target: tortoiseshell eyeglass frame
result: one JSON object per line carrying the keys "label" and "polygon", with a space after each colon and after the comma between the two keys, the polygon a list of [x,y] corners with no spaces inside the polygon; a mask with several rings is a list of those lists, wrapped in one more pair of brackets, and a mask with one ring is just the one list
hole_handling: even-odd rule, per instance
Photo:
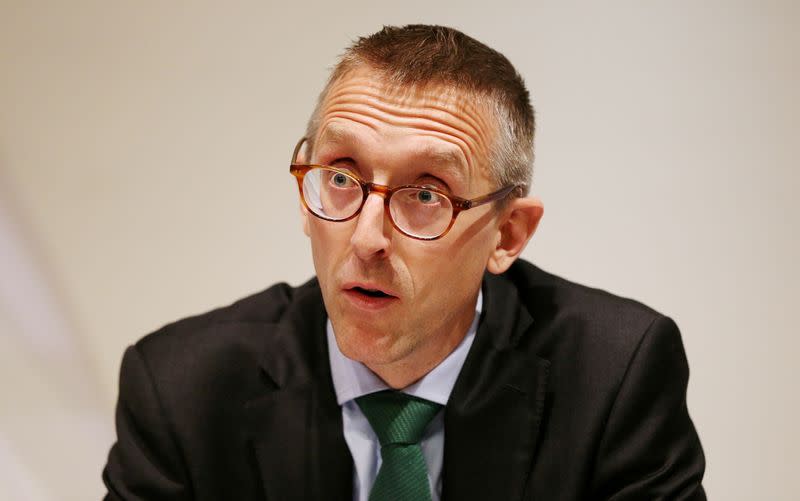
{"label": "tortoiseshell eyeglass frame", "polygon": [[[463,211],[496,201],[505,198],[515,190],[523,187],[519,185],[510,185],[488,194],[471,199],[466,199],[455,196],[433,187],[409,184],[391,187],[361,180],[354,172],[348,170],[320,164],[296,164],[297,155],[308,138],[304,137],[299,140],[294,150],[290,166],[290,172],[297,180],[300,197],[304,207],[314,216],[323,220],[335,222],[344,222],[352,219],[359,214],[370,193],[376,193],[382,196],[384,200],[384,209],[395,229],[401,233],[411,238],[428,241],[439,239],[446,235],[453,226],[458,215]],[[430,191],[449,200],[452,206],[452,214],[450,222],[444,231],[435,236],[423,237],[409,233],[398,226],[391,215],[390,206],[390,199],[395,192],[408,188],[415,188]],[[310,209],[305,199],[303,191],[303,183],[305,175],[314,168],[323,168],[344,174],[354,179],[360,184],[363,196],[359,208],[349,217],[340,219],[324,217]]]}

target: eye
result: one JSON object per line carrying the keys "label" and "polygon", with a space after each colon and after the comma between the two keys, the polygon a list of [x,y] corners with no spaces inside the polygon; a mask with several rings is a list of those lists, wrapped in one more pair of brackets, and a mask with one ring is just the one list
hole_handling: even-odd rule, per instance
{"label": "eye", "polygon": [[346,188],[354,186],[354,181],[348,176],[342,173],[335,172],[331,175],[330,181],[335,187],[342,188]]}
{"label": "eye", "polygon": [[434,192],[429,190],[419,190],[416,195],[416,199],[423,204],[428,205],[437,203],[440,199],[440,196]]}

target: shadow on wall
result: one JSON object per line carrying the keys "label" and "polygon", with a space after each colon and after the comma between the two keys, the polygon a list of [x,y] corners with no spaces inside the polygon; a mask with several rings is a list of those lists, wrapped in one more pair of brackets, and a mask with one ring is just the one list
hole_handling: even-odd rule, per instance
{"label": "shadow on wall", "polygon": [[68,319],[64,300],[57,292],[54,280],[34,246],[34,228],[24,225],[24,218],[13,211],[13,194],[0,169],[0,314],[0,402],[0,493],[0,499],[21,499],[34,501],[99,499],[103,491],[100,476],[108,448],[113,440],[113,425],[101,406],[100,388],[88,364],[89,359]]}

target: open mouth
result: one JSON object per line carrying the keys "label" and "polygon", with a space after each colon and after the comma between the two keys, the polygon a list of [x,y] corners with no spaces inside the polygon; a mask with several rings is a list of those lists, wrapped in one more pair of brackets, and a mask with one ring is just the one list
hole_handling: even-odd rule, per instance
{"label": "open mouth", "polygon": [[351,290],[367,296],[375,298],[387,298],[394,297],[378,289],[369,289],[357,286],[349,290]]}
{"label": "open mouth", "polygon": [[378,311],[396,304],[399,300],[399,298],[392,289],[385,288],[375,283],[363,282],[351,282],[343,284],[342,291],[347,298],[351,301],[351,304],[365,311]]}
{"label": "open mouth", "polygon": [[370,308],[382,308],[396,302],[400,298],[394,290],[376,283],[366,282],[358,282],[355,281],[342,284],[342,291],[346,297],[348,297],[358,305]]}

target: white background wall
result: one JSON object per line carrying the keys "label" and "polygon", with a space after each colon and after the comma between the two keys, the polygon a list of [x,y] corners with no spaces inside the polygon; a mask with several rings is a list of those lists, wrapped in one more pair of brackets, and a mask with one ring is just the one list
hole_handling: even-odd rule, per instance
{"label": "white background wall", "polygon": [[0,1],[0,332],[0,496],[4,499],[87,499],[101,496],[100,473],[111,440],[118,366],[125,346],[168,321],[226,303],[281,280],[297,284],[313,274],[308,243],[300,230],[296,187],[286,165],[329,68],[346,43],[385,24],[437,23],[455,26],[506,54],[528,81],[539,123],[534,191],[545,200],[546,216],[525,256],[551,272],[641,300],[674,317],[682,330],[691,368],[689,406],[708,457],[706,487],[712,500],[796,500],[794,476],[799,469],[796,303],[800,296],[797,134],[800,129],[800,3],[789,1],[589,1],[397,2],[337,1],[314,7],[307,2]]}

